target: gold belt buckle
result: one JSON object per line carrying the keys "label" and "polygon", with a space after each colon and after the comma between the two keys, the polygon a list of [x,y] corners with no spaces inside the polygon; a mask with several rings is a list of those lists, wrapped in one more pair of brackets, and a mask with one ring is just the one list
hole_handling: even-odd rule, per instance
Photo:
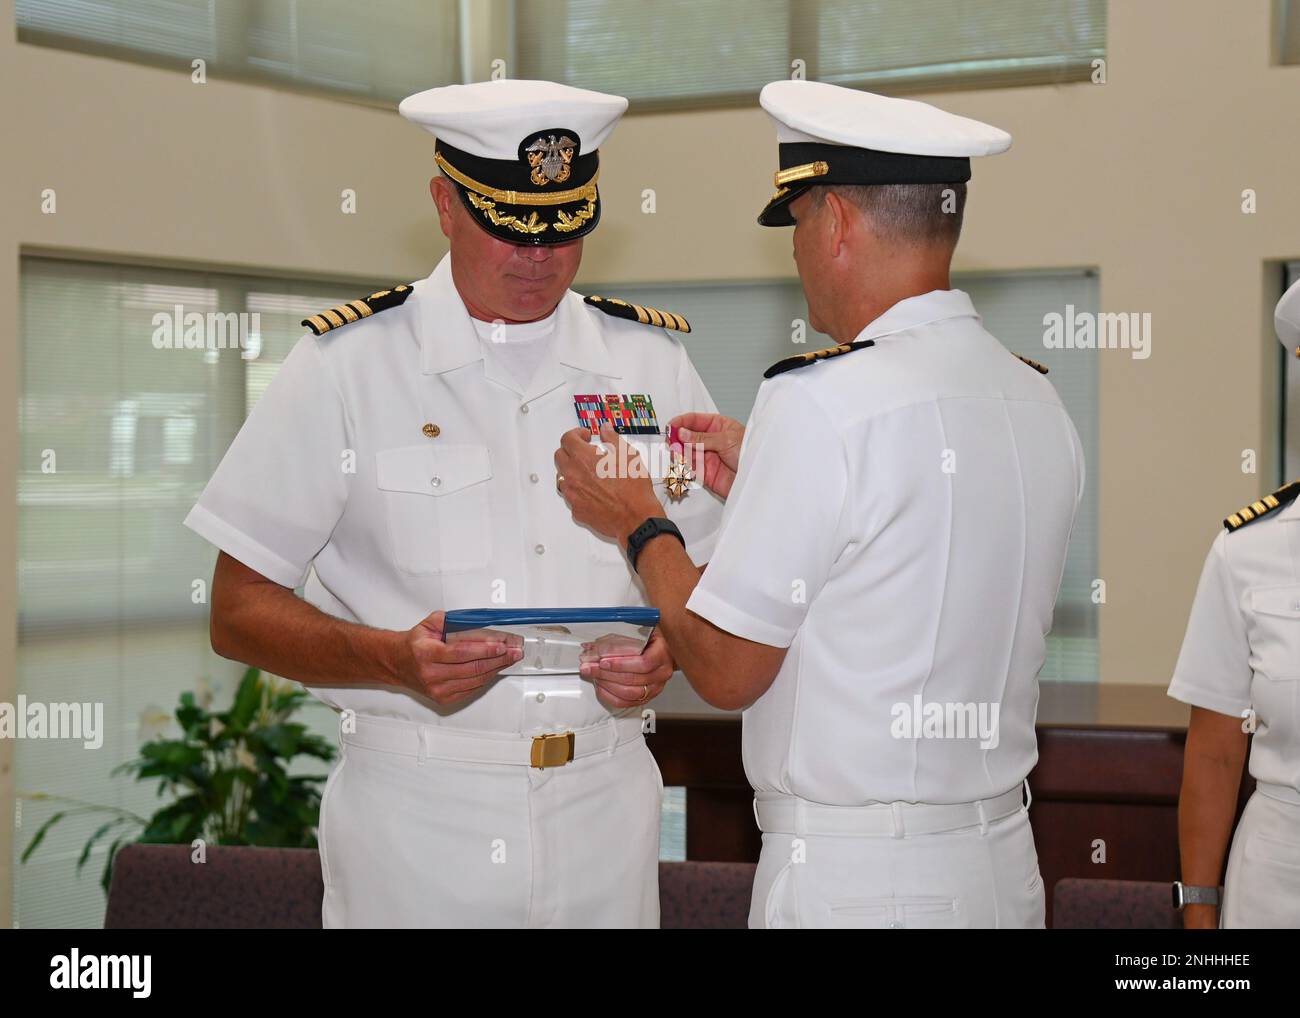
{"label": "gold belt buckle", "polygon": [[542,735],[534,738],[531,747],[531,767],[541,769],[549,767],[560,767],[573,760],[575,737],[573,732]]}

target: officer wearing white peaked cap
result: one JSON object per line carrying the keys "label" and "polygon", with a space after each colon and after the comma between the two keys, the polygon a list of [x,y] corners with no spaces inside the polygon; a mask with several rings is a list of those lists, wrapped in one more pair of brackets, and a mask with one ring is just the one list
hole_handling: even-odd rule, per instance
{"label": "officer wearing white peaked cap", "polygon": [[[795,225],[792,248],[814,327],[838,341],[835,347],[791,357],[768,368],[747,427],[716,415],[694,414],[675,421],[686,447],[704,446],[702,473],[727,501],[717,546],[702,577],[674,541],[656,538],[642,549],[638,568],[679,666],[702,696],[719,707],[745,707],[743,745],[763,845],[752,898],[751,926],[1043,926],[1045,901],[1022,786],[1036,760],[1035,721],[1039,677],[1083,477],[1081,444],[1052,384],[984,330],[968,295],[949,286],[949,267],[960,225],[971,158],[1007,149],[1011,138],[995,128],[918,103],[813,82],[783,81],[766,85],[759,100],[778,130],[779,171],[760,224]],[[585,477],[565,490],[577,520],[604,531],[611,525]],[[562,462],[567,476],[586,459],[579,447]]]}
{"label": "officer wearing white peaked cap", "polygon": [[[585,238],[600,220],[599,149],[625,110],[626,99],[547,82],[505,80],[432,89],[403,100],[400,113],[434,135],[432,193],[450,250],[429,277],[319,311],[242,428],[186,523],[221,549],[213,597],[213,630],[222,653],[301,681],[342,715],[342,753],[324,789],[319,828],[326,926],[657,926],[657,862],[661,777],[642,736],[642,713],[674,671],[663,640],[655,637],[642,655],[582,665],[582,674],[523,674],[501,646],[448,644],[442,614],[450,609],[618,606],[644,603],[621,545],[574,525],[556,488],[550,457],[557,438],[587,414],[645,423],[712,403],[680,340],[690,329],[682,315],[571,291]],[[702,491],[662,507],[699,563],[707,561],[720,515],[717,499]],[[291,593],[305,581],[305,604]]]}

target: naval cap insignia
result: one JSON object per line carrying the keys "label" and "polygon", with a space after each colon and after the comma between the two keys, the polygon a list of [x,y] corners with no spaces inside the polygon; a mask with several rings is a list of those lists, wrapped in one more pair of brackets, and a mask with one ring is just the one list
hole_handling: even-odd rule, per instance
{"label": "naval cap insignia", "polygon": [[521,144],[521,158],[526,159],[531,169],[530,180],[539,187],[552,183],[564,183],[571,175],[571,163],[576,153],[578,143],[561,129],[539,133]]}

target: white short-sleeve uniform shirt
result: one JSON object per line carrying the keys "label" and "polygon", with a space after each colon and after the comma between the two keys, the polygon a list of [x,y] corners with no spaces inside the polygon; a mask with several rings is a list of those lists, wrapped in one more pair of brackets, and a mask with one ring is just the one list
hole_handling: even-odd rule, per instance
{"label": "white short-sleeve uniform shirt", "polygon": [[1248,771],[1273,797],[1300,804],[1300,499],[1233,532],[1218,533],[1207,555],[1168,695],[1191,705],[1244,719],[1253,711],[1255,726]]}
{"label": "white short-sleeve uniform shirt", "polygon": [[[556,488],[553,455],[564,432],[578,426],[574,395],[648,394],[661,425],[680,412],[714,410],[714,405],[676,335],[599,312],[570,290],[558,304],[553,340],[525,387],[486,348],[452,282],[449,254],[403,304],[316,337],[308,334],[297,343],[242,427],[185,524],[242,563],[287,588],[305,583],[305,599],[335,617],[383,628],[407,630],[436,609],[644,605],[648,603],[621,547],[576,524]],[[576,676],[500,677],[479,697],[448,710],[415,693],[372,685],[311,688],[327,704],[369,715],[523,735],[594,724],[608,717],[590,682]],[[674,503],[658,485],[666,516],[678,523],[696,564],[707,562],[722,512],[720,501],[700,487]]]}
{"label": "white short-sleeve uniform shirt", "polygon": [[[966,293],[950,289],[901,300],[857,336],[876,345],[776,375],[760,388],[743,444],[737,479],[727,502],[717,547],[687,607],[729,633],[789,650],[772,687],[744,712],[744,765],[754,789],[844,806],[893,801],[956,803],[991,797],[1016,787],[1036,762],[1037,682],[1085,474],[1078,436],[1052,384],[986,333]],[[968,724],[966,738],[916,738],[914,723],[933,704],[964,713],[997,704],[997,740],[969,736],[979,723]]]}

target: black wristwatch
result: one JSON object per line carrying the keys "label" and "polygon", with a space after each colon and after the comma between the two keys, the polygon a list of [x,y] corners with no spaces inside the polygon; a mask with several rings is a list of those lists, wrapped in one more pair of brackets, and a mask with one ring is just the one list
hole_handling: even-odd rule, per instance
{"label": "black wristwatch", "polygon": [[626,553],[633,570],[636,571],[638,558],[642,549],[651,539],[662,534],[671,534],[686,548],[686,542],[677,526],[668,518],[652,517],[643,522],[627,539]]}
{"label": "black wristwatch", "polygon": [[1175,910],[1182,910],[1186,904],[1202,904],[1218,906],[1221,901],[1220,888],[1214,887],[1185,885],[1180,881],[1174,881],[1172,885],[1172,905]]}

